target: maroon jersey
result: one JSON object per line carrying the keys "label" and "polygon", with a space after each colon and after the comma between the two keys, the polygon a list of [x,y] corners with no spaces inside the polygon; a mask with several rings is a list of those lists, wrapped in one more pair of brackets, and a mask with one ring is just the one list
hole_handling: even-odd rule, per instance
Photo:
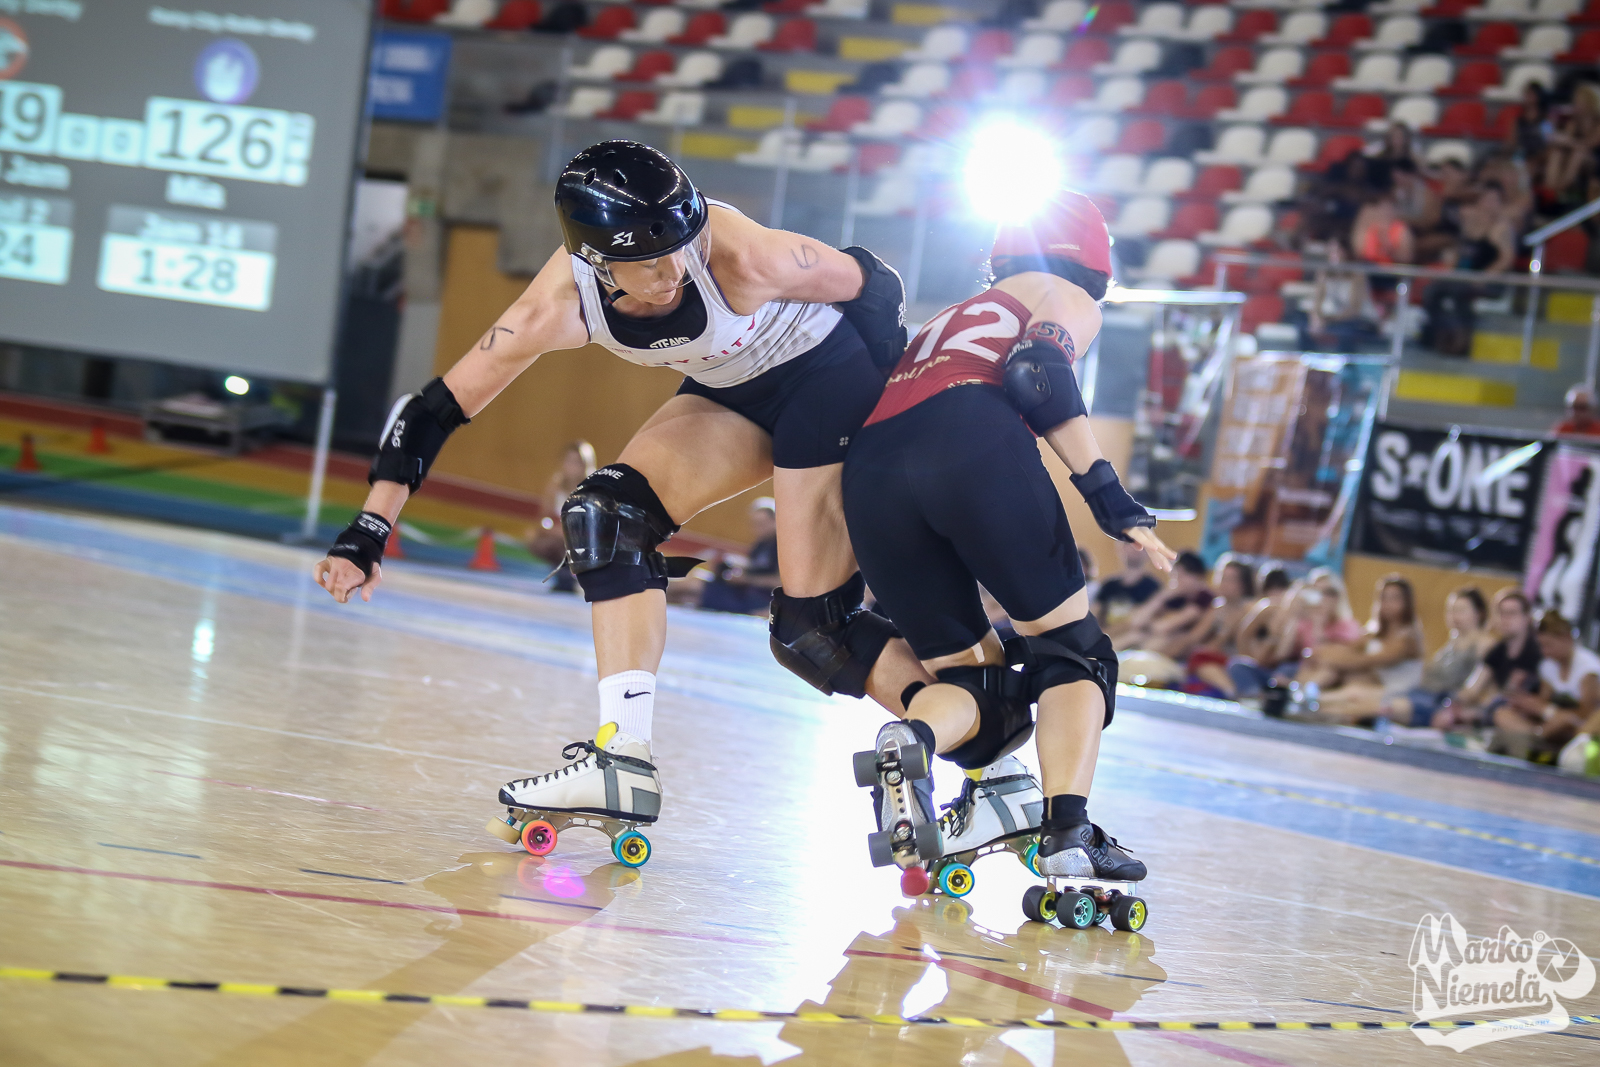
{"label": "maroon jersey", "polygon": [[1026,331],[1031,312],[1019,301],[1002,290],[991,289],[947,309],[927,323],[914,338],[894,370],[877,405],[864,425],[872,425],[901,413],[945,389],[971,383],[1001,386],[1004,361]]}

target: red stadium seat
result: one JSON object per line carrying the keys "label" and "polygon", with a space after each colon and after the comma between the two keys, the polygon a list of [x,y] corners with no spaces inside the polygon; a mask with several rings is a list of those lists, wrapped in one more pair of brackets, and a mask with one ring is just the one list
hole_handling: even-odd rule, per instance
{"label": "red stadium seat", "polygon": [[787,15],[798,15],[817,0],[774,0],[763,5],[762,10],[770,14]]}
{"label": "red stadium seat", "polygon": [[1093,79],[1086,75],[1069,75],[1059,76],[1048,90],[1044,103],[1051,107],[1069,107],[1081,101],[1092,98],[1095,93],[1095,85]]}
{"label": "red stadium seat", "polygon": [[637,56],[631,69],[614,76],[614,82],[651,82],[658,75],[672,72],[677,64],[672,53],[664,50],[644,51]]}
{"label": "red stadium seat", "polygon": [[1192,240],[1202,233],[1215,230],[1220,222],[1216,202],[1191,200],[1177,205],[1165,229],[1149,235],[1152,239],[1181,239]]}
{"label": "red stadium seat", "polygon": [[1331,25],[1326,36],[1311,43],[1311,47],[1319,48],[1342,49],[1348,48],[1356,42],[1373,36],[1374,28],[1370,17],[1363,13],[1347,13],[1338,15]]}
{"label": "red stadium seat", "polygon": [[757,46],[761,51],[801,53],[815,52],[817,47],[816,23],[807,18],[794,18],[782,24],[777,30],[771,40]]}
{"label": "red stadium seat", "polygon": [[1515,46],[1520,42],[1521,34],[1517,24],[1505,22],[1488,22],[1479,26],[1472,40],[1465,44],[1457,45],[1454,49],[1455,54],[1463,56],[1493,57],[1498,55],[1502,49]]}
{"label": "red stadium seat", "polygon": [[720,11],[698,12],[690,18],[682,33],[668,39],[668,43],[676,45],[693,46],[702,46],[713,37],[725,34],[727,29],[726,18]]}
{"label": "red stadium seat", "polygon": [[1425,128],[1421,133],[1430,137],[1476,137],[1485,127],[1487,116],[1485,105],[1476,98],[1451,102],[1444,110],[1437,125]]}
{"label": "red stadium seat", "polygon": [[1183,80],[1169,79],[1152,82],[1147,86],[1143,100],[1137,106],[1127,109],[1126,113],[1134,115],[1181,116],[1184,112],[1188,99],[1188,88]]}
{"label": "red stadium seat", "polygon": [[1277,16],[1275,11],[1259,9],[1248,9],[1238,12],[1237,18],[1231,31],[1214,39],[1215,43],[1223,44],[1232,43],[1251,43],[1264,34],[1274,32],[1277,28]]}
{"label": "red stadium seat", "polygon": [[849,132],[856,123],[869,121],[873,108],[872,101],[867,97],[851,95],[842,95],[834,98],[827,113],[823,118],[806,123],[806,129],[815,132]]}
{"label": "red stadium seat", "polygon": [[1096,7],[1091,7],[1090,12],[1079,32],[1089,34],[1109,36],[1115,34],[1118,29],[1131,25],[1136,21],[1137,16],[1132,4],[1126,0],[1108,0]]}
{"label": "red stadium seat", "polygon": [[1192,80],[1203,81],[1218,81],[1231,82],[1235,74],[1253,69],[1255,61],[1252,47],[1245,45],[1233,45],[1220,48],[1213,54],[1209,63],[1206,67],[1191,71],[1189,76]]}
{"label": "red stadium seat", "polygon": [[1166,139],[1164,124],[1158,119],[1139,119],[1125,125],[1122,129],[1116,143],[1109,151],[1110,153],[1133,154],[1137,155],[1157,151],[1162,147]]}
{"label": "red stadium seat", "polygon": [[537,0],[506,0],[494,18],[485,24],[485,29],[507,31],[518,31],[527,30],[542,18],[542,10]]}
{"label": "red stadium seat", "polygon": [[1275,323],[1281,321],[1285,308],[1284,300],[1277,293],[1258,293],[1249,296],[1241,308],[1241,329],[1246,333],[1253,333],[1258,326],[1267,323]]}
{"label": "red stadium seat", "polygon": [[1239,167],[1223,165],[1213,165],[1205,167],[1198,173],[1192,186],[1183,196],[1187,199],[1217,199],[1224,193],[1240,189],[1243,184],[1243,174]]}
{"label": "red stadium seat", "polygon": [[1600,62],[1600,29],[1585,29],[1577,36],[1571,51],[1555,56],[1555,62],[1567,64],[1592,64]]}
{"label": "red stadium seat", "polygon": [[968,123],[968,116],[965,108],[958,105],[946,104],[934,108],[926,117],[916,133],[918,137],[930,140],[941,140],[953,137],[962,131]]}
{"label": "red stadium seat", "polygon": [[968,65],[960,68],[955,74],[949,88],[944,95],[948,98],[956,100],[969,100],[979,95],[992,92],[998,87],[998,75],[993,67]]}
{"label": "red stadium seat", "polygon": [[1232,84],[1218,84],[1202,85],[1184,112],[1185,117],[1203,120],[1212,120],[1219,110],[1235,107],[1238,102],[1237,94]]}
{"label": "red stadium seat", "polygon": [[981,32],[972,40],[964,57],[965,61],[971,63],[992,63],[1000,57],[1010,55],[1014,49],[1013,36],[1006,30],[991,29]]}
{"label": "red stadium seat", "polygon": [[1323,89],[1330,87],[1334,79],[1348,76],[1351,72],[1350,55],[1345,51],[1320,52],[1311,58],[1301,77],[1290,79],[1286,84],[1289,88],[1306,89],[1316,88]]}
{"label": "red stadium seat", "polygon": [[630,7],[618,4],[603,8],[590,24],[577,30],[578,36],[590,39],[615,39],[623,30],[633,28],[635,24],[634,14]]}
{"label": "red stadium seat", "polygon": [[859,144],[858,166],[861,175],[871,175],[882,169],[898,162],[901,156],[901,148],[893,143],[882,141],[866,141]]}
{"label": "red stadium seat", "polygon": [[639,90],[623,91],[609,110],[598,114],[596,118],[632,121],[641,113],[652,110],[656,107],[656,97],[653,92]]}
{"label": "red stadium seat", "polygon": [[1584,273],[1586,266],[1590,239],[1582,227],[1573,227],[1549,239],[1546,245],[1542,267],[1543,271],[1555,271],[1567,273]]}
{"label": "red stadium seat", "polygon": [[450,0],[384,0],[381,11],[384,17],[398,21],[419,22],[430,22],[438,16],[447,13],[451,6]]}
{"label": "red stadium seat", "polygon": [[1600,0],[1588,0],[1587,6],[1583,10],[1567,19],[1568,24],[1580,26],[1600,25]]}
{"label": "red stadium seat", "polygon": [[1501,107],[1492,120],[1485,123],[1476,134],[1478,138],[1502,141],[1508,137],[1515,126],[1520,109],[1519,105],[1509,104]]}
{"label": "red stadium seat", "polygon": [[1250,292],[1267,292],[1278,293],[1285,283],[1302,281],[1305,272],[1303,268],[1296,266],[1262,266],[1255,269],[1246,281],[1246,290]]}
{"label": "red stadium seat", "polygon": [[1349,134],[1340,134],[1325,138],[1321,144],[1317,156],[1312,162],[1303,165],[1303,169],[1320,171],[1343,159],[1353,151],[1359,151],[1365,146],[1362,136]]}
{"label": "red stadium seat", "polygon": [[1479,96],[1483,89],[1500,84],[1501,75],[1498,63],[1493,60],[1479,60],[1463,63],[1456,69],[1454,79],[1451,83],[1436,90],[1437,96]]}
{"label": "red stadium seat", "polygon": [[1104,39],[1092,37],[1078,37],[1068,46],[1056,68],[1073,71],[1087,71],[1095,64],[1109,61],[1112,53],[1110,43]]}
{"label": "red stadium seat", "polygon": [[1334,114],[1334,100],[1332,94],[1327,91],[1314,89],[1298,93],[1291,101],[1287,113],[1271,117],[1270,124],[1292,126],[1312,126],[1327,125]]}
{"label": "red stadium seat", "polygon": [[1388,111],[1387,99],[1380,94],[1367,93],[1348,96],[1337,114],[1324,124],[1337,128],[1360,128],[1370,120],[1384,118]]}

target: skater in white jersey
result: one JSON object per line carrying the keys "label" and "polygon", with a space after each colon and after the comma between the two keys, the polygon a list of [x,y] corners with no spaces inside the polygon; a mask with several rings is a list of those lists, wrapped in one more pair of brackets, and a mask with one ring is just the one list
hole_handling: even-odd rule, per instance
{"label": "skater in white jersey", "polygon": [[[599,681],[599,730],[595,739],[566,746],[566,767],[506,783],[499,800],[511,810],[508,839],[529,822],[521,813],[548,813],[606,830],[624,862],[644,861],[637,847],[625,857],[620,838],[660,815],[661,783],[650,750],[653,702],[666,629],[665,588],[683,566],[656,550],[694,514],[770,478],[774,481],[783,586],[774,593],[770,647],[780,663],[826,694],[870,695],[898,715],[901,690],[925,675],[887,620],[862,608],[863,589],[841,515],[840,473],[848,445],[882,392],[885,375],[904,349],[904,298],[899,276],[864,248],[835,249],[805,236],[759,226],[729,206],[702,196],[679,166],[653,147],[609,140],[578,153],[558,179],[555,200],[565,239],[526,290],[454,368],[395,406],[369,477],[373,488],[360,515],[317,566],[317,579],[341,603],[357,592],[368,600],[380,580],[384,544],[406,498],[418,489],[443,443],[543,353],[597,343],[637,365],[670,367],[686,374],[681,388],[635,435],[617,460],[586,477],[561,508],[568,564],[591,604]],[[546,819],[524,845],[548,852],[558,827]]]}

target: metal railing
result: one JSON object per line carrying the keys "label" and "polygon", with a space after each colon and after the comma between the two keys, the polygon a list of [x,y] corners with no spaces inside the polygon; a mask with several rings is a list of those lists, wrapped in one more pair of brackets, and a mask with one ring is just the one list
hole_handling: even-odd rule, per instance
{"label": "metal railing", "polygon": [[[1600,212],[1600,197],[1534,231],[1523,238],[1524,245],[1533,248],[1530,260],[1529,273],[1534,282],[1527,300],[1522,335],[1524,363],[1531,349],[1538,308],[1538,281],[1542,276],[1547,242],[1552,238]],[[1600,323],[1600,299],[1597,299],[1592,316],[1593,322]],[[1591,391],[1595,384],[1595,373],[1591,368],[1587,377]]]}

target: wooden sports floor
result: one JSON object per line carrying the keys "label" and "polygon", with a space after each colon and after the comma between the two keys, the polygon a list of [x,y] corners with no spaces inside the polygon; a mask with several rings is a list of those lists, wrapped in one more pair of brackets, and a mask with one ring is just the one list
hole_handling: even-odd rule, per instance
{"label": "wooden sports floor", "polygon": [[[562,744],[593,735],[593,670],[585,605],[520,583],[393,565],[375,603],[340,608],[310,583],[312,552],[165,527],[0,506],[0,1065],[712,1064],[1217,1065],[1600,1064],[1600,1020],[1452,1052],[1413,1035],[1412,937],[1424,915],[1448,913],[1473,936],[1544,933],[1600,955],[1600,804],[1162,720],[1126,701],[1106,738],[1091,814],[1148,862],[1150,919],[1142,934],[1027,923],[1018,904],[1032,877],[1008,855],[981,859],[970,897],[903,899],[894,874],[868,865],[869,802],[852,783],[849,753],[869,745],[882,716],[866,703],[821,698],[773,664],[758,620],[675,612],[654,730],[667,795],[650,862],[636,871],[616,863],[600,834],[574,830],[541,860],[484,833],[501,781],[558,765]],[[1563,1005],[1575,1017],[1600,1012],[1600,990]],[[958,783],[941,771],[941,800]]]}

